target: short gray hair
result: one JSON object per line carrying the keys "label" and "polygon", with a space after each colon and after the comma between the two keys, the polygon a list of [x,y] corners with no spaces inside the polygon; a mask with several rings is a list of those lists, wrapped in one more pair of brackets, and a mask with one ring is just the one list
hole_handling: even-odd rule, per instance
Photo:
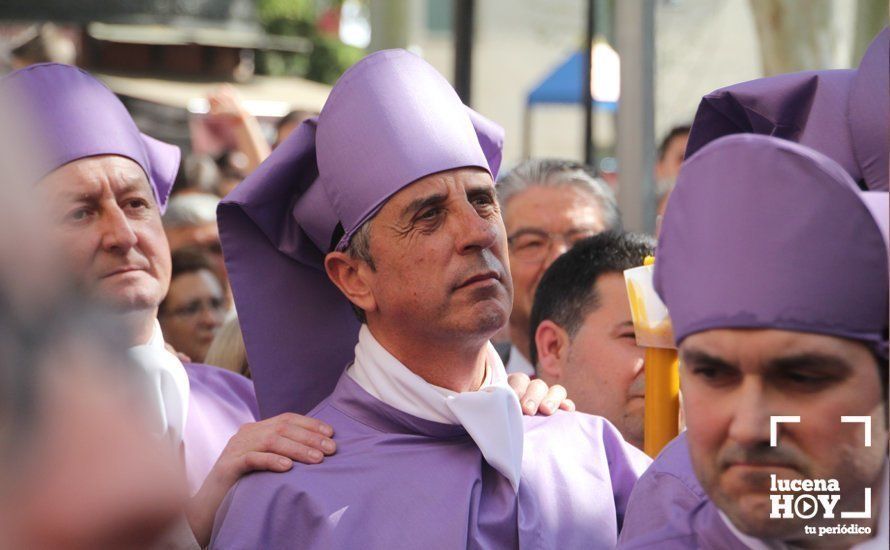
{"label": "short gray hair", "polygon": [[605,181],[595,176],[592,168],[577,162],[566,160],[547,158],[525,160],[500,178],[497,187],[497,194],[502,210],[506,209],[508,203],[513,197],[531,187],[536,186],[552,187],[563,186],[572,186],[587,192],[597,200],[602,210],[606,230],[620,230],[622,225],[621,216],[614,193]]}
{"label": "short gray hair", "polygon": [[[368,219],[353,233],[344,251],[349,256],[354,259],[358,259],[367,263],[373,272],[376,268],[370,249],[370,228],[372,219]],[[367,323],[365,312],[360,308],[350,302],[356,316],[361,323]]]}

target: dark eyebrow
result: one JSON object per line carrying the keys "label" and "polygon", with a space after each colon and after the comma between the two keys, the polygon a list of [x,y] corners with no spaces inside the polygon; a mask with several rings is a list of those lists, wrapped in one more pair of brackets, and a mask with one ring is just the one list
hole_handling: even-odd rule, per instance
{"label": "dark eyebrow", "polygon": [[490,198],[495,198],[495,191],[493,187],[489,185],[483,185],[479,184],[481,185],[471,187],[466,190],[466,197],[474,197],[478,196],[483,195]]}
{"label": "dark eyebrow", "polygon": [[412,201],[402,210],[402,218],[410,216],[424,208],[441,204],[447,200],[448,195],[444,193],[440,193],[422,197],[420,197]]}
{"label": "dark eyebrow", "polygon": [[810,352],[812,353],[803,353],[777,358],[772,360],[767,363],[767,369],[776,371],[805,368],[806,369],[822,370],[827,371],[829,370],[841,373],[845,373],[850,371],[852,367],[848,362],[841,357],[827,354]]}
{"label": "dark eyebrow", "polygon": [[718,357],[713,356],[700,350],[693,349],[683,350],[681,358],[683,363],[695,364],[700,366],[704,366],[722,368],[736,368],[736,366]]}
{"label": "dark eyebrow", "polygon": [[154,195],[150,183],[143,178],[128,178],[118,188],[118,192],[122,194],[128,194],[134,192],[143,192],[150,196]]}

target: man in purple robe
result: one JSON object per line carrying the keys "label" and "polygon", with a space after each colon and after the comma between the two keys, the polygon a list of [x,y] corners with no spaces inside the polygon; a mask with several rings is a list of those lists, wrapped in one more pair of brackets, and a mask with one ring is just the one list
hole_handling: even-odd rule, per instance
{"label": "man in purple robe", "polygon": [[340,77],[319,117],[303,123],[220,207],[220,233],[262,414],[305,410],[334,427],[337,454],[312,467],[297,466],[285,474],[250,474],[235,485],[217,515],[211,548],[607,548],[615,545],[627,495],[648,458],[624,441],[613,426],[599,417],[561,412],[551,417],[523,417],[516,395],[507,387],[505,370],[489,339],[508,322],[512,291],[506,253],[506,238],[493,183],[501,159],[502,129],[465,107],[445,79],[419,57],[399,49],[370,54]]}
{"label": "man in purple robe", "polygon": [[80,287],[108,307],[132,336],[130,355],[142,367],[150,382],[145,389],[153,406],[154,432],[177,446],[182,445],[190,491],[194,496],[187,514],[199,542],[207,543],[216,508],[229,488],[244,472],[256,469],[286,470],[294,459],[315,462],[334,449],[329,425],[293,414],[257,423],[258,410],[251,382],[236,374],[206,365],[183,363],[166,349],[156,316],[170,281],[170,253],[160,220],[179,165],[179,149],[141,134],[120,101],[105,86],[80,69],[66,65],[48,64],[27,67],[2,79],[2,108],[8,125],[18,124],[17,142],[11,143],[22,178],[32,182],[53,223],[50,233]]}
{"label": "man in purple robe", "polygon": [[[720,136],[738,133],[766,134],[800,143],[823,153],[843,167],[860,187],[874,191],[886,191],[888,187],[888,158],[890,134],[890,78],[886,61],[890,32],[885,28],[873,41],[856,70],[815,71],[771,77],[726,87],[705,96],[698,109],[687,149],[687,158]],[[683,517],[707,498],[695,476],[687,449],[686,434],[682,434],[667,446],[635,486],[621,540],[624,545],[636,539],[655,541],[672,535],[673,518]]]}
{"label": "man in purple robe", "polygon": [[[670,311],[681,360],[681,383],[688,430],[664,450],[647,474],[651,479],[634,494],[621,548],[785,548],[799,545],[886,548],[888,541],[887,430],[888,193],[861,191],[840,164],[813,150],[778,138],[736,134],[715,140],[686,162],[666,213],[655,269],[655,286]],[[787,511],[780,504],[811,493],[803,489],[781,489],[783,480],[820,480],[837,483],[830,506],[808,516]],[[853,524],[856,530],[833,530],[838,524]],[[663,507],[647,527],[649,511]]]}

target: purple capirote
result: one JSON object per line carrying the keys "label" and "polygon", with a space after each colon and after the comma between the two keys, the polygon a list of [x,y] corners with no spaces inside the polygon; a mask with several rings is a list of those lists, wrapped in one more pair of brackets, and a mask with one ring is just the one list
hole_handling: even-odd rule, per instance
{"label": "purple capirote", "polygon": [[501,160],[503,129],[464,106],[448,82],[420,57],[402,50],[385,50],[368,56],[345,72],[336,84],[319,116],[303,123],[269,158],[219,204],[218,214],[221,239],[262,417],[288,412],[306,413],[330,393],[347,364],[351,362],[360,327],[349,302],[328,279],[323,264],[324,256],[333,249],[343,250],[354,232],[392,195],[423,176],[460,167],[478,167],[496,176]]}
{"label": "purple capirote", "polygon": [[846,171],[825,155],[790,141],[752,134],[737,134],[714,140],[685,162],[665,213],[657,253],[653,283],[670,312],[677,343],[695,332],[725,328],[766,328],[823,334],[861,341],[886,358],[887,354],[888,271],[887,238],[888,201],[886,192],[861,192]]}
{"label": "purple capirote", "polygon": [[693,122],[686,151],[687,159],[713,140],[733,133],[753,133],[782,138],[808,146],[830,157],[844,168],[854,180],[869,190],[887,191],[890,148],[890,64],[887,57],[890,44],[890,31],[885,27],[872,42],[856,69],[813,71],[780,75],[736,84],[716,90],[703,97]]}
{"label": "purple capirote", "polygon": [[129,158],[138,164],[147,175],[162,214],[179,168],[180,152],[178,147],[160,141],[140,132],[129,113],[116,95],[102,83],[82,69],[64,64],[44,63],[23,68],[3,77],[0,87],[7,114],[17,116],[36,142],[37,150],[27,152],[32,156],[24,168],[26,177],[35,182],[62,166],[75,160],[98,155],[117,155]]}
{"label": "purple capirote", "polygon": [[210,548],[238,550],[265,548],[386,550],[396,548],[451,549],[533,548],[537,550],[613,548],[633,484],[650,461],[642,452],[625,442],[615,427],[601,418],[578,413],[557,412],[553,417],[523,417],[525,444],[518,495],[507,479],[487,464],[479,449],[462,426],[437,423],[409,415],[378,401],[344,373],[335,391],[309,414],[334,426],[337,453],[316,465],[297,464],[286,473],[253,473],[241,479],[229,493],[217,513]]}

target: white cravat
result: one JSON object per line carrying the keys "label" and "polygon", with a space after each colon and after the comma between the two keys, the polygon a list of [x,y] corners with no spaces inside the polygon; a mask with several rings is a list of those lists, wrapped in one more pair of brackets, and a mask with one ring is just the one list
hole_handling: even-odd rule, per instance
{"label": "white cravat", "polygon": [[159,322],[155,320],[152,336],[146,344],[129,348],[130,355],[143,369],[147,379],[147,393],[149,406],[152,408],[153,432],[160,436],[167,436],[177,445],[182,441],[184,426],[188,410],[189,390],[189,379],[184,367],[180,360],[166,349]]}
{"label": "white cravat", "polygon": [[366,391],[379,400],[401,411],[430,421],[463,426],[480,450],[487,463],[507,478],[516,492],[519,487],[524,435],[521,409],[515,392],[508,386],[506,371],[493,346],[489,342],[487,349],[487,374],[479,391],[459,393],[432,385],[411,371],[384,348],[374,337],[366,325],[362,325],[355,351],[355,360],[346,373]]}

